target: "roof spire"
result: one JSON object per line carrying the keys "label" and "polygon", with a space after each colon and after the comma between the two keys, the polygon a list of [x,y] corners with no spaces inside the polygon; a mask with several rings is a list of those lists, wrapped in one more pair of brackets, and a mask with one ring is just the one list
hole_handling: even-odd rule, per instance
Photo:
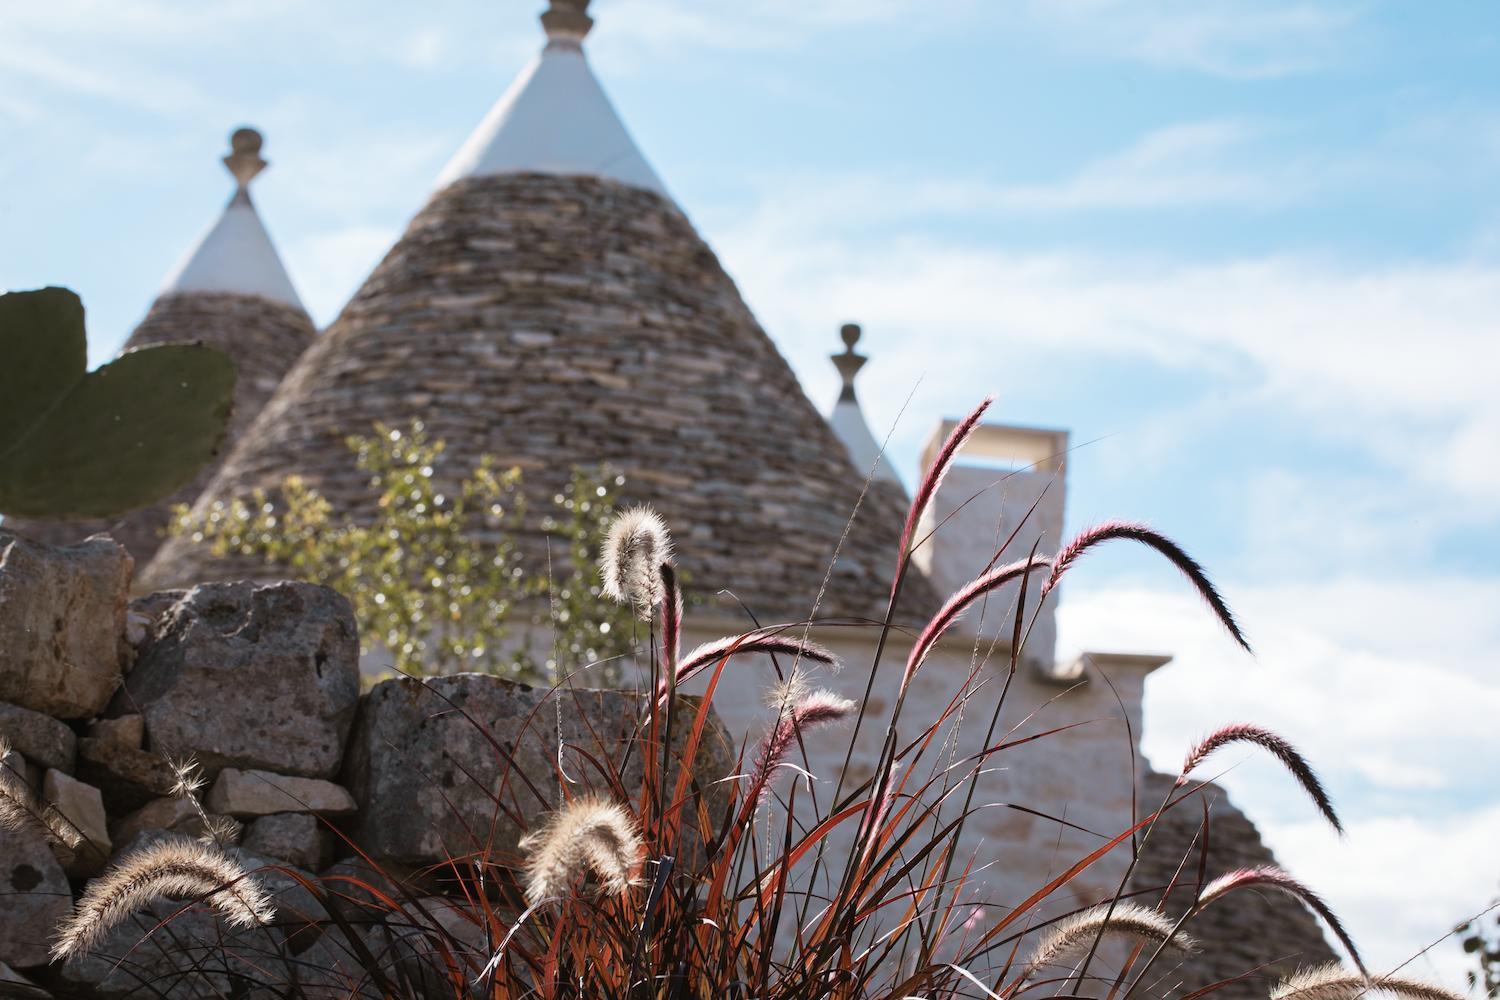
{"label": "roof spire", "polygon": [[560,46],[579,47],[594,23],[586,11],[590,0],[549,0],[549,9],[539,17],[549,38],[549,45],[555,44]]}
{"label": "roof spire", "polygon": [[237,181],[236,200],[248,197],[248,186],[251,180],[267,166],[268,162],[260,156],[263,140],[261,133],[250,127],[239,127],[230,136],[231,153],[221,160]]}
{"label": "roof spire", "polygon": [[863,333],[859,324],[847,323],[841,327],[840,333],[846,348],[842,353],[831,355],[832,360],[837,368],[843,380],[843,385],[839,399],[840,402],[852,402],[856,400],[854,385],[855,377],[867,361],[867,357],[858,353],[853,349]]}

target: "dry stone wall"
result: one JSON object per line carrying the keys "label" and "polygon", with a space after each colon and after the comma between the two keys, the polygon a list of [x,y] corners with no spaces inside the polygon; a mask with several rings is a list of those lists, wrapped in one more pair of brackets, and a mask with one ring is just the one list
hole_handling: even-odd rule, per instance
{"label": "dry stone wall", "polygon": [[[95,660],[58,658],[56,642],[13,642],[0,647],[0,732],[12,747],[0,777],[65,813],[85,839],[77,852],[56,851],[32,825],[0,832],[0,965],[66,995],[112,997],[170,978],[167,996],[279,996],[246,985],[268,975],[336,992],[342,955],[306,928],[325,925],[331,914],[300,880],[396,879],[428,900],[425,918],[462,931],[462,903],[421,872],[476,851],[514,859],[519,833],[560,801],[560,761],[583,790],[604,785],[596,761],[627,761],[626,740],[644,711],[638,695],[580,689],[555,702],[533,689],[489,676],[459,673],[425,682],[395,678],[359,695],[357,647],[349,602],[329,589],[303,583],[213,583],[127,602],[129,558],[110,538],[54,550],[0,531],[0,627],[15,636],[87,613],[106,634],[77,647],[96,651]],[[1003,911],[1130,821],[1142,673],[1092,677],[1061,700],[1058,685],[1022,669],[995,731],[1019,742],[988,770],[964,847],[987,865],[975,898]],[[149,845],[204,834],[205,822],[238,833],[237,858],[267,882],[279,912],[276,926],[232,933],[235,954],[217,955],[225,929],[197,909],[165,938],[144,938],[171,909],[147,913],[119,930],[79,963],[48,965],[51,930],[105,866]],[[1209,910],[1193,931],[1210,947],[1174,973],[1173,983],[1203,984],[1275,959],[1266,975],[1329,956],[1315,922],[1295,904],[1259,899]],[[941,649],[925,665],[910,693],[905,715],[917,727],[945,709],[958,679],[974,668],[977,691],[964,730],[943,752],[958,761],[989,740],[990,694],[1005,667],[970,636]],[[761,694],[776,678],[773,664],[745,657],[723,673],[715,719],[692,770],[707,795],[736,766],[731,747],[759,737],[767,720]],[[1271,861],[1247,819],[1216,797],[1210,872]],[[1193,842],[1197,812],[1184,808],[1156,831],[1137,873],[1137,888],[1165,884]],[[831,636],[847,666],[819,680],[859,698],[874,640],[836,629]],[[847,733],[809,733],[807,764],[825,803],[841,764]],[[1111,895],[1123,873],[1118,863],[1093,868],[1058,906],[1086,905]],[[188,755],[202,762],[201,811],[172,793],[176,776],[166,759]],[[902,642],[894,641],[868,707],[876,719],[887,711]],[[883,731],[867,726],[852,759],[850,779],[868,778]],[[381,942],[391,963],[411,965],[410,941],[399,937]],[[352,842],[384,863],[388,873],[375,877],[353,854]],[[716,623],[695,617],[687,641],[718,637]],[[1029,734],[1082,722],[1062,736],[1022,743]],[[1160,797],[1162,777],[1150,777],[1141,799]],[[27,690],[29,677],[47,678],[40,695]],[[16,586],[38,578],[55,581],[49,588]],[[627,786],[638,775],[639,761],[624,769]],[[57,690],[84,693],[56,702]]]}
{"label": "dry stone wall", "polygon": [[[289,368],[312,340],[315,330],[304,310],[251,295],[197,292],[170,295],[159,298],[125,344],[124,351],[160,343],[191,341],[203,342],[224,350],[235,364],[236,378],[232,414],[220,456],[227,455],[265,404]],[[143,570],[162,543],[172,505],[193,502],[209,482],[220,463],[215,460],[197,474],[192,482],[161,502],[113,521],[5,521],[5,528],[52,545],[72,544],[96,533],[107,532],[122,544]]]}
{"label": "dry stone wall", "polygon": [[[216,583],[129,600],[131,557],[105,535],[55,549],[0,530],[0,736],[10,748],[0,763],[0,794],[20,795],[36,809],[53,805],[84,838],[75,851],[50,843],[39,823],[0,829],[0,985],[17,976],[69,996],[95,997],[154,996],[272,996],[348,997],[340,967],[352,957],[314,944],[331,916],[301,880],[318,880],[337,895],[356,842],[395,873],[436,866],[475,850],[515,857],[518,823],[485,826],[508,772],[534,792],[526,816],[533,820],[558,804],[560,793],[554,764],[558,729],[581,758],[614,759],[644,705],[629,692],[578,691],[558,709],[540,691],[485,675],[457,674],[434,681],[388,680],[361,697],[355,625],[348,600],[330,589],[306,583]],[[233,856],[268,886],[279,914],[274,927],[233,931],[199,908],[153,932],[181,903],[162,904],[130,920],[79,961],[49,965],[53,932],[84,888],[110,864],[150,846],[205,834],[205,821],[229,840]],[[697,762],[704,788],[733,769],[727,735],[717,721],[707,731]],[[392,928],[379,950],[394,963],[417,967],[413,928]],[[198,807],[173,792],[178,776],[169,761],[193,758],[204,782]],[[461,931],[461,900],[432,895],[424,905],[425,918]],[[598,776],[581,773],[585,787],[606,788]],[[429,892],[427,880],[414,877],[410,886]]]}

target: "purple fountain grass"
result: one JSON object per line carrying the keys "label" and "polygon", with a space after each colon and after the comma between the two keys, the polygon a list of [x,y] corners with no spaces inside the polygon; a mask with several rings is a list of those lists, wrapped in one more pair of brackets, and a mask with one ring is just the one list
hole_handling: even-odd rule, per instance
{"label": "purple fountain grass", "polygon": [[1369,973],[1353,941],[1327,903],[1311,889],[1281,869],[1270,865],[1230,872],[1216,879],[1204,888],[1192,911],[1196,913],[1212,903],[1230,893],[1249,888],[1266,888],[1281,892],[1299,900],[1318,915],[1335,935],[1363,976],[1368,977]]}
{"label": "purple fountain grass", "polygon": [[230,926],[245,927],[269,923],[275,912],[268,897],[254,878],[223,853],[186,838],[172,838],[135,851],[91,883],[80,898],[72,915],[62,923],[52,950],[53,962],[86,954],[127,917],[160,899],[188,900],[202,897]]}
{"label": "purple fountain grass", "polygon": [[643,845],[635,820],[623,806],[603,799],[588,797],[573,800],[551,815],[542,828],[523,837],[518,845],[526,854],[527,897],[533,903],[568,892],[585,869],[591,871],[600,879],[607,894],[616,895],[625,892],[640,861]]}
{"label": "purple fountain grass", "polygon": [[[679,685],[707,667],[727,656],[757,654],[775,654],[786,655],[831,666],[837,665],[838,659],[834,653],[817,643],[788,635],[778,630],[767,630],[723,638],[701,644],[681,659],[677,667],[675,683]],[[665,693],[665,681],[658,691],[659,696]]]}
{"label": "purple fountain grass", "polygon": [[662,632],[662,652],[666,667],[665,675],[675,678],[676,667],[681,654],[681,638],[683,611],[683,599],[677,581],[675,568],[668,562],[662,562],[659,567],[663,593],[661,614]]}
{"label": "purple fountain grass", "polygon": [[1050,568],[1051,560],[1035,556],[993,569],[977,578],[955,593],[929,621],[913,645],[903,677],[903,687],[924,661],[941,637],[978,598],[1028,573]]}
{"label": "purple fountain grass", "polygon": [[1129,901],[1121,900],[1112,904],[1102,904],[1076,913],[1057,922],[1040,941],[1029,959],[1022,978],[1029,979],[1045,968],[1056,966],[1065,959],[1076,954],[1100,936],[1121,936],[1161,946],[1169,945],[1185,952],[1197,951],[1197,942],[1184,934],[1174,934],[1174,923],[1160,912]]}
{"label": "purple fountain grass", "polygon": [[664,588],[659,567],[671,559],[672,547],[670,535],[662,518],[649,507],[637,506],[617,515],[608,532],[600,557],[603,594],[617,602],[632,604],[643,620],[650,620],[652,609],[664,598]]}
{"label": "purple fountain grass", "polygon": [[1269,1000],[1354,1000],[1370,993],[1379,992],[1410,1000],[1465,1000],[1461,995],[1442,987],[1411,977],[1392,975],[1370,979],[1361,974],[1344,968],[1335,962],[1299,971],[1283,980],[1269,993]]}
{"label": "purple fountain grass", "polygon": [[1088,550],[1104,542],[1117,539],[1132,540],[1151,547],[1166,557],[1186,576],[1238,644],[1249,653],[1251,648],[1229,608],[1201,566],[1177,544],[1146,525],[1123,521],[1108,521],[1081,532],[1059,551],[1053,560],[1052,572],[1042,589],[1041,595],[1043,599],[1056,587],[1067,570]]}
{"label": "purple fountain grass", "polygon": [[798,736],[812,729],[848,718],[856,707],[854,702],[826,689],[807,691],[800,677],[794,676],[782,689],[777,698],[778,715],[768,734],[761,742],[754,757],[747,801],[761,801],[768,795],[775,772],[785,761]]}
{"label": "purple fountain grass", "polygon": [[1240,723],[1225,726],[1211,734],[1189,751],[1175,785],[1180,786],[1186,783],[1188,775],[1216,751],[1227,745],[1243,742],[1258,746],[1270,753],[1282,763],[1314,801],[1320,811],[1337,832],[1343,834],[1344,830],[1330,799],[1313,769],[1299,751],[1277,734],[1257,725]]}
{"label": "purple fountain grass", "polygon": [[915,493],[904,524],[899,547],[897,571],[892,588],[893,595],[903,575],[911,544],[918,522],[959,452],[977,427],[984,413],[994,401],[994,396],[987,396],[948,436],[931,465],[926,471]]}

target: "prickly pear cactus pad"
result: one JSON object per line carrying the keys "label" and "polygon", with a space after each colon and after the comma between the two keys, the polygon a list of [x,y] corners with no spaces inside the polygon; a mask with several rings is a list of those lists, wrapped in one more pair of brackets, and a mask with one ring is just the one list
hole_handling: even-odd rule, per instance
{"label": "prickly pear cactus pad", "polygon": [[191,343],[156,345],[131,351],[92,372],[87,372],[83,307],[75,293],[59,287],[0,295],[0,502],[0,513],[34,518],[63,519],[116,516],[153,503],[188,482],[215,454],[223,439],[232,402],[234,368],[228,357],[218,349]]}

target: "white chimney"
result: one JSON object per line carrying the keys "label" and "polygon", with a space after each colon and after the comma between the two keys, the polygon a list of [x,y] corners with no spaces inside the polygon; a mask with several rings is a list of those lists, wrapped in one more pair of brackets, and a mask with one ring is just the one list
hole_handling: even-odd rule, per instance
{"label": "white chimney", "polygon": [[[981,423],[958,456],[919,523],[917,539],[928,539],[914,553],[915,564],[932,580],[942,596],[954,592],[994,564],[1027,558],[1034,548],[1039,555],[1051,556],[1060,546],[1066,488],[1065,461],[1068,445],[1068,432]],[[1054,670],[1056,639],[1055,607],[1059,596],[1055,591],[1032,625],[1021,660],[1048,675]],[[1020,587],[1019,582],[993,592],[981,612],[978,605],[968,613],[964,622],[970,630],[981,625],[988,635],[1001,628],[1007,636],[1014,622]],[[923,450],[922,469],[924,476],[956,422],[944,421],[936,429]],[[1046,577],[1038,572],[1029,581],[1024,621],[1029,623],[1036,608],[1036,596]],[[1003,544],[1006,548],[996,561],[996,554]]]}

